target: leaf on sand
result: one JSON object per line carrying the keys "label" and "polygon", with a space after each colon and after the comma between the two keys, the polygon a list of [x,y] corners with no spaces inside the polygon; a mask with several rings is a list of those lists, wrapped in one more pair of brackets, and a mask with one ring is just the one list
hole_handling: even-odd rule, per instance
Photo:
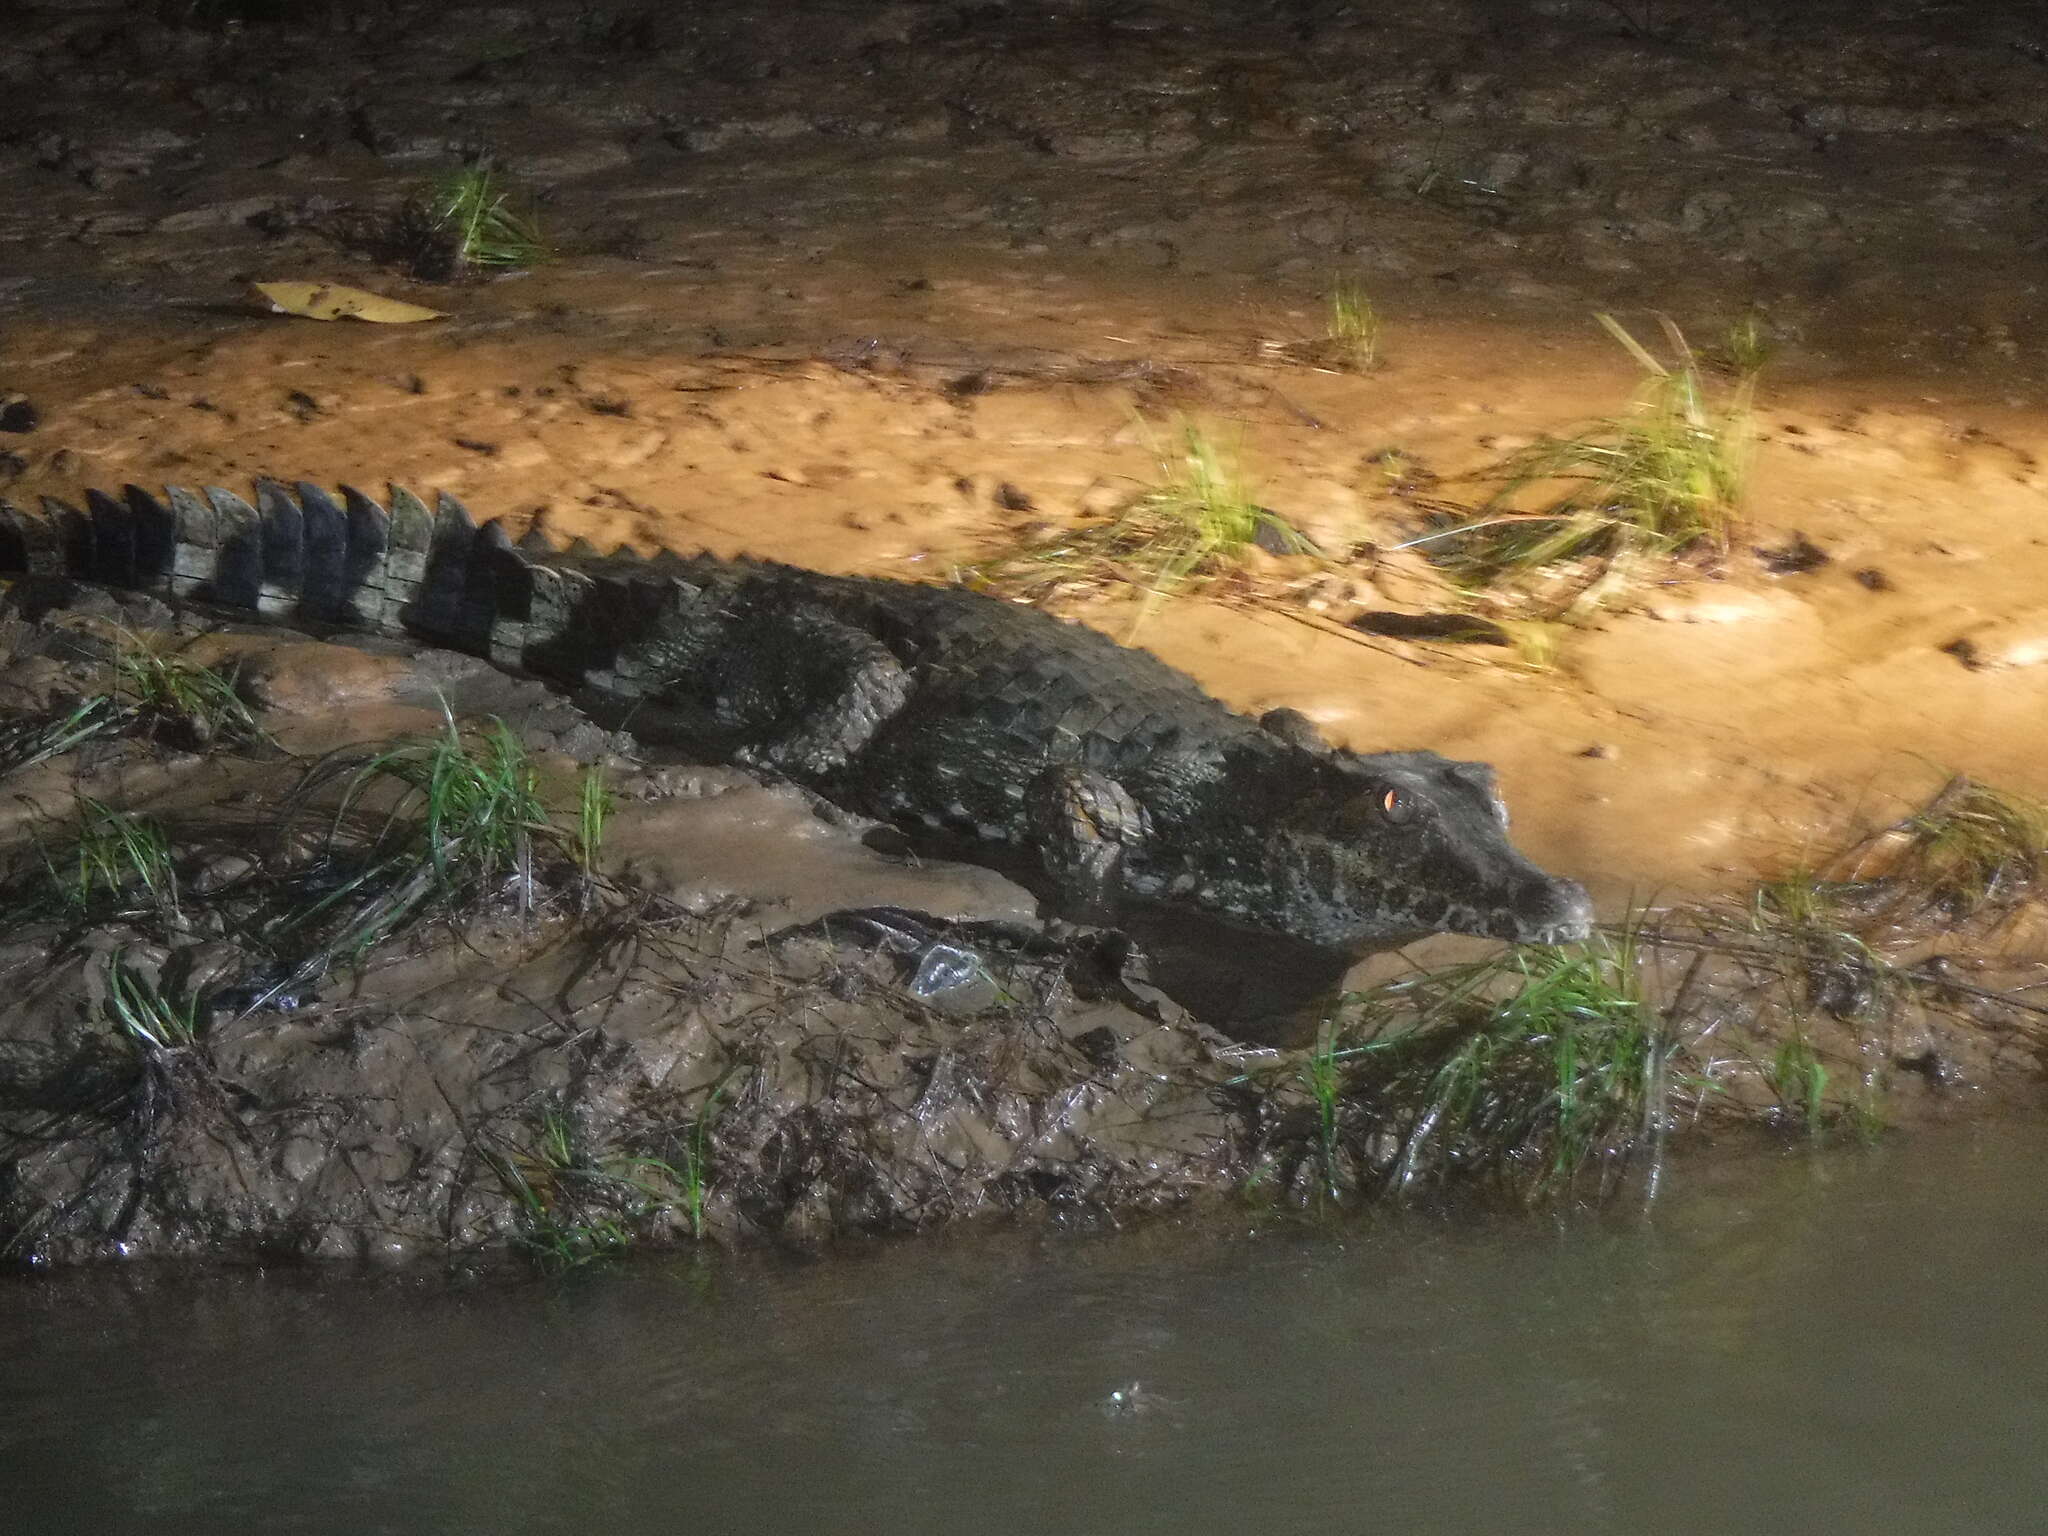
{"label": "leaf on sand", "polygon": [[287,281],[252,284],[254,291],[277,311],[323,321],[350,318],[379,323],[409,323],[444,317],[444,312],[389,298],[367,291],[332,283],[309,281]]}

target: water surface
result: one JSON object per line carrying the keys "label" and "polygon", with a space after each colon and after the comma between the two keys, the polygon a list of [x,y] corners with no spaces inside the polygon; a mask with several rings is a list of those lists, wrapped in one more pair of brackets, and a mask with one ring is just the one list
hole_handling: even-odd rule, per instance
{"label": "water surface", "polygon": [[150,1532],[1016,1532],[2040,1532],[2048,1512],[2048,1129],[2023,1125],[1902,1139],[1867,1150],[1774,1154],[1682,1169],[1653,1213],[1452,1222],[1417,1217],[1328,1232],[1206,1224],[1097,1235],[1014,1233],[869,1245],[825,1263],[683,1259],[537,1282],[316,1281],[294,1274],[151,1278],[132,1272],[0,1285],[0,1490],[11,1531]]}

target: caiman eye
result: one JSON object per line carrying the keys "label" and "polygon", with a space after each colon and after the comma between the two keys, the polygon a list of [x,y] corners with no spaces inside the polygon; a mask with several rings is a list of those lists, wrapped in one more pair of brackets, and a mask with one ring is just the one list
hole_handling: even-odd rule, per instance
{"label": "caiman eye", "polygon": [[1377,825],[1391,823],[1397,825],[1406,824],[1414,818],[1416,803],[1413,797],[1395,787],[1381,786],[1359,794],[1349,802],[1341,816],[1344,824],[1362,833]]}

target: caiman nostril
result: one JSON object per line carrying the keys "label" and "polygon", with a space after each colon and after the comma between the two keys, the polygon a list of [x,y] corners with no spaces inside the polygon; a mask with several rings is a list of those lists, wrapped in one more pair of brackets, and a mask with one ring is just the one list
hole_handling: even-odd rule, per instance
{"label": "caiman nostril", "polygon": [[1580,941],[1588,937],[1593,929],[1594,915],[1589,893],[1578,882],[1559,879],[1542,879],[1525,887],[1515,907],[1521,942],[1544,943],[1563,943]]}

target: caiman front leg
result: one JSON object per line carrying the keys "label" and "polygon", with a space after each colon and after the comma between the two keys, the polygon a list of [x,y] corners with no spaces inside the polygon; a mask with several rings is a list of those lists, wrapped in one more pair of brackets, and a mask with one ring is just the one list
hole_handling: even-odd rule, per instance
{"label": "caiman front leg", "polygon": [[708,661],[709,699],[721,725],[735,732],[734,760],[801,777],[820,777],[840,772],[903,706],[912,690],[912,678],[893,654],[876,638],[825,613],[784,612],[732,627]]}
{"label": "caiman front leg", "polygon": [[1042,771],[1027,788],[1026,808],[1044,866],[1063,904],[1078,920],[1102,925],[1113,922],[1122,888],[1125,851],[1146,836],[1146,814],[1119,781],[1069,764],[1058,764]]}

